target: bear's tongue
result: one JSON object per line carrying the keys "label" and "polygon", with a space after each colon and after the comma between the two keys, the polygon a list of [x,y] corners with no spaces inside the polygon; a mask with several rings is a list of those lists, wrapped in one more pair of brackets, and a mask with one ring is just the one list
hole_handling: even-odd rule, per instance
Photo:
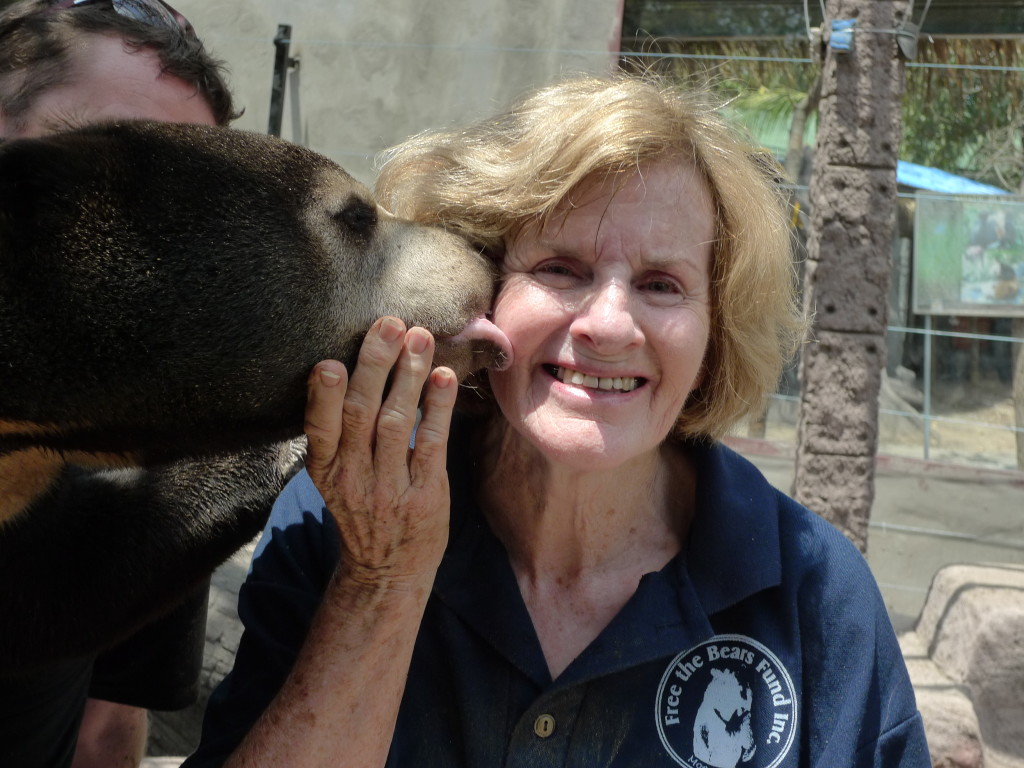
{"label": "bear's tongue", "polygon": [[491,367],[497,370],[505,370],[511,365],[513,358],[513,352],[511,344],[506,335],[484,315],[472,319],[459,334],[450,338],[450,342],[486,342],[501,352],[496,358],[496,363]]}

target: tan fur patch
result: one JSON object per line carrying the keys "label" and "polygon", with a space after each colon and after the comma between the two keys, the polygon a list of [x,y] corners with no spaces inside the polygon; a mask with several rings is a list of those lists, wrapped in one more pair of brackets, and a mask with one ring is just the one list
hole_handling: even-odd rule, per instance
{"label": "tan fur patch", "polygon": [[59,429],[54,426],[48,426],[26,421],[13,421],[0,419],[0,435],[9,434],[23,434],[32,435],[52,433],[56,433]]}
{"label": "tan fur patch", "polygon": [[35,498],[44,493],[61,471],[65,463],[62,457],[52,452],[39,449],[29,449],[6,455],[0,456],[0,527],[26,508]]}
{"label": "tan fur patch", "polygon": [[[0,527],[26,508],[37,497],[46,491],[67,463],[96,469],[138,466],[140,462],[137,456],[130,454],[92,453],[77,451],[60,452],[43,448],[28,448],[8,454],[0,454]],[[0,420],[0,435],[43,435],[60,433],[60,427],[24,421]]]}

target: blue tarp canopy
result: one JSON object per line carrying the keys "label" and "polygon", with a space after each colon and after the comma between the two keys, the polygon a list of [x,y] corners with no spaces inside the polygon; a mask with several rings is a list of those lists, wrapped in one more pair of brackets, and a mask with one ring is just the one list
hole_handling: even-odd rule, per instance
{"label": "blue tarp canopy", "polygon": [[948,172],[933,168],[903,161],[898,161],[897,170],[897,182],[903,185],[929,191],[951,194],[982,195],[1005,195],[1010,194],[1003,189],[971,180]]}

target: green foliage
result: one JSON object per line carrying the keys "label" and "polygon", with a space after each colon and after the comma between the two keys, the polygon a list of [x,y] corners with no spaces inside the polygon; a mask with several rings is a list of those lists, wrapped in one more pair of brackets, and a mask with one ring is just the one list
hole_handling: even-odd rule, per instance
{"label": "green foliage", "polygon": [[724,95],[748,94],[763,89],[770,91],[789,91],[805,94],[815,78],[817,66],[803,60],[808,58],[807,41],[793,39],[747,40],[683,41],[666,38],[646,41],[631,56],[627,53],[626,67],[651,68],[659,72],[688,80],[695,78],[708,81]]}
{"label": "green foliage", "polygon": [[[789,38],[772,40],[702,41],[682,41],[670,39],[646,40],[639,56],[622,63],[626,69],[651,69],[686,82],[708,83],[727,105],[728,109],[757,141],[780,157],[784,155],[794,108],[806,95],[817,74],[817,66],[805,61],[808,55],[806,41]],[[813,142],[813,131],[809,140]]]}
{"label": "green foliage", "polygon": [[[738,91],[729,104],[729,108],[742,125],[766,147],[781,158],[785,153],[794,110],[798,103],[806,97],[806,93],[791,88],[783,87],[772,89],[762,86],[754,90]],[[808,141],[813,142],[815,124],[812,123]]]}
{"label": "green foliage", "polygon": [[[901,155],[903,159],[940,168],[1014,191],[1019,188],[1024,172],[1024,153],[1021,148],[1020,133],[1024,118],[1021,106],[1024,90],[1019,72],[1000,70],[1001,67],[1014,68],[1021,66],[1020,45],[1013,40],[937,40],[931,43],[921,40],[918,62],[927,66],[907,67],[903,115],[903,137]],[[949,68],[937,65],[951,65],[964,68]]]}
{"label": "green foliage", "polygon": [[[1024,124],[1024,81],[1019,70],[1024,64],[1020,43],[1014,40],[927,39],[919,39],[917,60],[905,69],[901,159],[941,169],[1016,192],[1024,179],[1024,148],[1020,137]],[[747,128],[774,152],[784,149],[794,108],[806,95],[818,72],[818,65],[802,61],[810,59],[809,43],[803,39],[786,38],[771,40],[742,40],[686,41],[666,39],[644,41],[640,65],[684,79],[706,79],[725,98]],[[805,141],[813,143],[813,131]]]}

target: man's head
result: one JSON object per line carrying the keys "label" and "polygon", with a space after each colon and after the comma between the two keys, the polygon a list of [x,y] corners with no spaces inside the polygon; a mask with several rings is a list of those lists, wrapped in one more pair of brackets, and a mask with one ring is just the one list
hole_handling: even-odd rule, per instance
{"label": "man's head", "polygon": [[[186,21],[156,0],[79,0],[78,5],[70,5],[69,0],[23,0],[0,14],[0,137],[33,136],[103,120],[130,118],[225,125],[236,116],[220,63],[211,58]],[[150,7],[163,12],[157,15],[143,15]]]}

